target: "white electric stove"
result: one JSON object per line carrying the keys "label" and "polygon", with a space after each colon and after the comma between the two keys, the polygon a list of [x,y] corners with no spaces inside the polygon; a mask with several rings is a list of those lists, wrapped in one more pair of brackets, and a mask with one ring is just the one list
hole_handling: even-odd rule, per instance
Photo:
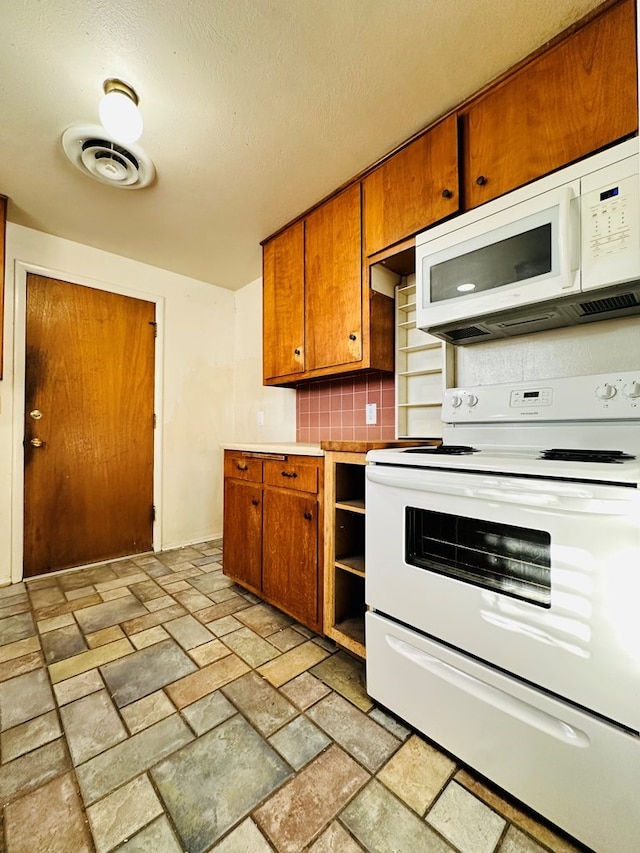
{"label": "white electric stove", "polygon": [[632,853],[640,836],[640,812],[635,805],[640,754],[640,371],[447,390],[443,407],[444,447],[377,450],[368,453],[367,482],[367,682],[370,695],[581,841],[601,853]]}

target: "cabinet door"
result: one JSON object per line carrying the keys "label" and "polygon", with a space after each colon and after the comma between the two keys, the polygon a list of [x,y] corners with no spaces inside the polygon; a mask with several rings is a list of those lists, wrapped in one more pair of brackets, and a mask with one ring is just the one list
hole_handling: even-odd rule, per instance
{"label": "cabinet door", "polygon": [[264,492],[263,590],[264,595],[302,623],[315,630],[319,630],[318,580],[318,502],[315,495],[266,488]]}
{"label": "cabinet door", "polygon": [[299,374],[304,370],[304,222],[297,222],[263,246],[263,370],[265,380]]}
{"label": "cabinet door", "polygon": [[261,593],[262,539],[263,494],[261,487],[227,478],[224,484],[224,538],[223,573],[237,580],[254,592]]}
{"label": "cabinet door", "polygon": [[471,208],[571,162],[636,131],[638,126],[635,17],[633,0],[625,0],[604,13],[555,47],[532,61],[465,111],[465,207]]}
{"label": "cabinet door", "polygon": [[457,116],[451,115],[390,158],[366,177],[363,182],[363,213],[365,240],[365,255],[369,256],[422,230],[432,224],[459,210]]}
{"label": "cabinet door", "polygon": [[360,362],[363,357],[362,332],[361,221],[360,184],[355,184],[311,213],[306,221],[305,229],[306,369],[311,370]]}

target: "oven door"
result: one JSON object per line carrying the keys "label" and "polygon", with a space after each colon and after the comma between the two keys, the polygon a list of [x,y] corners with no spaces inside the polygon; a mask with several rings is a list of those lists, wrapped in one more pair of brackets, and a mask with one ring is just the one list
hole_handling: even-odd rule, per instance
{"label": "oven door", "polygon": [[423,468],[373,465],[367,466],[366,599],[369,608],[634,730],[640,729],[639,679],[640,623],[637,610],[640,599],[640,494],[637,488]]}

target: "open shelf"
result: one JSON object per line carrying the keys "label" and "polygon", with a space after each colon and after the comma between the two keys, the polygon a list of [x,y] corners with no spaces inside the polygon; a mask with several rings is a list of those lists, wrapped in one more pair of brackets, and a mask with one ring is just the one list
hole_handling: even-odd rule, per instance
{"label": "open shelf", "polygon": [[325,589],[324,628],[325,634],[341,646],[357,656],[365,657],[364,633],[365,595],[365,475],[366,461],[364,452],[348,452],[332,451],[325,454]]}
{"label": "open shelf", "polygon": [[344,555],[342,556],[336,556],[335,564],[337,568],[359,575],[364,577],[365,567],[365,557],[363,553],[351,556]]}
{"label": "open shelf", "polygon": [[347,501],[342,501],[336,502],[336,508],[344,509],[344,510],[356,512],[361,513],[365,513],[365,505],[364,498]]}
{"label": "open shelf", "polygon": [[454,348],[420,329],[416,325],[416,292],[415,273],[404,278],[396,288],[396,438],[436,439],[442,437],[441,409],[444,389],[454,385]]}

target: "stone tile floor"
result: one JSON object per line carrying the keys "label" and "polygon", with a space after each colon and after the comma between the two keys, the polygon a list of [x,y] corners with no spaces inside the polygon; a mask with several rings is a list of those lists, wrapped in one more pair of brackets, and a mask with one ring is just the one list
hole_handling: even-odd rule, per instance
{"label": "stone tile floor", "polygon": [[364,850],[385,853],[575,853],[582,849],[464,769],[426,740],[374,705],[365,692],[363,664],[234,584],[221,573],[221,541],[213,542],[39,578],[0,590],[0,794],[3,810],[0,850],[4,853],[76,853],[120,850],[129,853],[242,853],[357,853]]}

